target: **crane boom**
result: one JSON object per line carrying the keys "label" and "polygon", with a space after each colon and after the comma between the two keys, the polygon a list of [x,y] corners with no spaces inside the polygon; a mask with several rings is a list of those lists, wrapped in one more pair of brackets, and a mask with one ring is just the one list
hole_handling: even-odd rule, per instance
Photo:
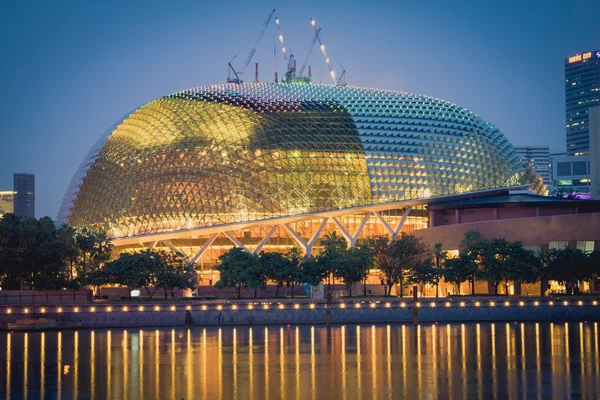
{"label": "crane boom", "polygon": [[[246,66],[250,64],[255,53],[256,49],[266,30],[273,16],[275,9],[273,9],[269,14],[264,22],[259,29],[246,43],[242,48],[231,60],[228,64],[229,70],[229,74],[227,78],[227,83],[242,83],[241,76]],[[258,36],[257,36],[242,68],[241,71],[236,71],[232,64],[232,63],[242,51],[248,44],[258,33]],[[233,73],[234,77],[231,77],[231,73]]]}
{"label": "crane boom", "polygon": [[311,54],[320,32],[320,27],[319,30],[315,32],[315,35],[308,49],[308,53],[306,57],[305,61],[301,68],[299,72],[299,74],[301,77],[308,63]]}
{"label": "crane boom", "polygon": [[[290,82],[292,81],[292,78],[296,76],[295,71],[296,71],[295,60],[294,56],[291,49],[286,49],[284,41],[284,38],[282,34],[280,20],[276,16],[275,23],[277,27],[278,40],[279,40],[284,58],[287,63],[287,70],[285,74],[285,81]],[[289,57],[287,56],[289,51]]]}
{"label": "crane boom", "polygon": [[339,86],[346,86],[346,82],[341,79],[345,77],[345,70],[342,74],[339,79],[336,78],[336,74],[334,68],[332,67],[330,58],[328,57],[325,45],[320,35],[321,29],[316,25],[316,21],[310,17],[311,26],[315,32],[315,38],[319,43],[321,51],[322,52],[329,70],[331,76],[335,84]]}

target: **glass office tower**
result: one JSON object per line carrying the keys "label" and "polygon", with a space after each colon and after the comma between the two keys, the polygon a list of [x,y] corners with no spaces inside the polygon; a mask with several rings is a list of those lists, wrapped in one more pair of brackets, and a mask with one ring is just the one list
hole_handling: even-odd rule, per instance
{"label": "glass office tower", "polygon": [[14,213],[19,216],[35,218],[35,178],[33,174],[21,173],[14,173]]}
{"label": "glass office tower", "polygon": [[594,50],[571,56],[565,60],[565,81],[566,117],[567,155],[571,156],[589,154],[589,108],[600,105],[600,50]]}

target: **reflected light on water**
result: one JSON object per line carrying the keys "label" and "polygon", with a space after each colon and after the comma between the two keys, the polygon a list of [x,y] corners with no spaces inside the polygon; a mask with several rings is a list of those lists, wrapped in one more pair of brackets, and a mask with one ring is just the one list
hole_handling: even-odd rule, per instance
{"label": "reflected light on water", "polygon": [[154,398],[158,399],[227,398],[277,399],[281,398],[318,399],[333,391],[341,398],[451,398],[455,399],[522,398],[524,393],[533,398],[565,398],[575,391],[585,398],[596,398],[600,388],[599,322],[566,324],[529,323],[418,325],[335,326],[329,329],[320,326],[208,328],[187,328],[147,330],[88,330],[56,332],[0,333],[0,355],[5,361],[0,364],[0,372],[6,377],[0,390],[8,398]]}

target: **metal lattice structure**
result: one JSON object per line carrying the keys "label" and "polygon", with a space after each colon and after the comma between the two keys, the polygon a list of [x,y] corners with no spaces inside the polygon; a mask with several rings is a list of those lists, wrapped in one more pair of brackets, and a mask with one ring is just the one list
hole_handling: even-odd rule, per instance
{"label": "metal lattice structure", "polygon": [[518,185],[522,178],[518,160],[512,147],[500,131],[464,108],[433,98],[394,91],[325,85],[260,83],[237,85],[219,85],[192,89],[157,99],[139,108],[123,119],[117,127],[109,131],[87,157],[71,185],[61,209],[62,218],[74,225],[83,225],[107,231],[111,237],[120,238],[246,222],[461,193]]}

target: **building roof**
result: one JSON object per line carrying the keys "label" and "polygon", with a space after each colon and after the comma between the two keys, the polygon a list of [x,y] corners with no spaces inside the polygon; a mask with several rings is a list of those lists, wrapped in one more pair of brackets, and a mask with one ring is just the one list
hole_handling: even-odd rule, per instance
{"label": "building roof", "polygon": [[437,210],[457,208],[476,208],[516,206],[516,205],[533,206],[567,205],[588,206],[600,208],[600,201],[591,200],[571,199],[556,197],[543,196],[531,194],[518,193],[520,194],[510,194],[491,196],[461,200],[435,204],[429,206],[429,210]]}

